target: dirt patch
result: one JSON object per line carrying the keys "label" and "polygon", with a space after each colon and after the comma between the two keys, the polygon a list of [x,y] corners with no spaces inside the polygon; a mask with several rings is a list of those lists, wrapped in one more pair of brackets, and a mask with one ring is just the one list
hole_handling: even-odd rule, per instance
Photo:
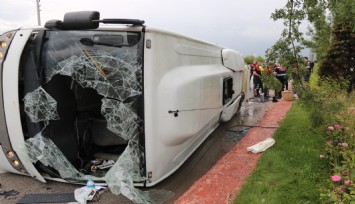
{"label": "dirt patch", "polygon": [[254,154],[247,151],[247,147],[251,146],[272,136],[277,128],[270,128],[273,127],[277,127],[292,105],[292,101],[286,101],[280,100],[277,104],[273,106],[257,124],[256,126],[264,126],[262,127],[256,127],[250,128],[243,139],[229,152],[220,159],[217,164],[212,167],[208,172],[191,186],[180,198],[175,201],[176,204],[183,204],[187,203],[191,204],[196,203],[228,203],[232,202],[235,196],[240,190],[242,186],[257,164],[257,162],[262,155],[262,153],[258,154]]}

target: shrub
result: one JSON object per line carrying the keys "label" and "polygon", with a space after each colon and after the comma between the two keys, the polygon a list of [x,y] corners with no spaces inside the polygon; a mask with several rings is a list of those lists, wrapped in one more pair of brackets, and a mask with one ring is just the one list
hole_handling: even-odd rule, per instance
{"label": "shrub", "polygon": [[323,78],[318,81],[318,86],[314,86],[310,87],[308,83],[304,83],[304,88],[301,95],[300,100],[303,105],[307,107],[310,112],[313,113],[311,117],[311,123],[313,127],[318,127],[324,124],[330,124],[342,122],[341,121],[339,114],[345,111],[348,103],[348,99],[349,95],[344,88],[348,86],[348,81],[340,81],[328,78]]}
{"label": "shrub", "polygon": [[355,127],[352,126],[355,124],[355,109],[354,94],[346,95],[340,92],[338,94],[334,94],[332,98],[322,102],[324,107],[328,108],[325,110],[328,111],[327,116],[324,116],[327,122],[332,122],[325,126],[324,141],[323,154],[319,157],[328,161],[330,169],[329,176],[324,183],[323,187],[320,190],[321,194],[320,195],[322,203],[355,203]]}
{"label": "shrub", "polygon": [[267,69],[262,70],[262,77],[261,79],[263,83],[264,88],[279,91],[282,89],[282,85],[280,81],[277,79],[275,75],[272,71],[270,67],[265,68]]}

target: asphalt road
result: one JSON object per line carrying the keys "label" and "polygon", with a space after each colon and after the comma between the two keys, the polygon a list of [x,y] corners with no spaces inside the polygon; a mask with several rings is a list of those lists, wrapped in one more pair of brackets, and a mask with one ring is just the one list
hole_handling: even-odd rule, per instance
{"label": "asphalt road", "polygon": [[[245,129],[249,125],[254,125],[274,103],[270,101],[261,103],[257,100],[254,102],[245,103],[240,113],[234,116],[229,122],[221,124],[205,141],[193,154],[176,172],[154,187],[140,189],[149,192],[153,199],[163,203],[171,203],[179,197],[197,180],[203,175],[225,154],[243,137],[243,133],[236,131]],[[76,185],[51,181],[43,183],[29,177],[7,173],[0,173],[0,192],[13,190],[20,193],[14,196],[5,197],[4,195],[0,195],[0,204],[10,204],[18,202],[25,194],[44,194],[67,193],[73,193],[75,189],[81,187]],[[107,190],[100,195],[100,199],[97,203],[133,203],[122,195],[116,196]]]}

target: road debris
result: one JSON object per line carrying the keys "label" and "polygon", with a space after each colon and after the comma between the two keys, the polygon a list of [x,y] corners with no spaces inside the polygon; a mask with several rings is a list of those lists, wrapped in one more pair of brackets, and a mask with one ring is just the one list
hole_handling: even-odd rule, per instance
{"label": "road debris", "polygon": [[19,194],[19,192],[14,190],[5,191],[1,190],[0,192],[0,196],[4,196],[4,198],[9,200],[10,199],[14,199],[17,197],[15,196]]}
{"label": "road debris", "polygon": [[74,195],[73,193],[52,193],[54,194],[49,193],[45,194],[27,194],[23,196],[20,200],[15,203],[20,204],[40,203],[66,203],[75,202]]}
{"label": "road debris", "polygon": [[81,204],[86,204],[87,202],[88,201],[95,202],[99,201],[100,197],[98,196],[102,193],[103,193],[106,188],[106,187],[96,185],[93,181],[92,179],[89,179],[86,186],[76,189],[75,188],[74,194],[75,200]]}
{"label": "road debris", "polygon": [[247,150],[252,152],[256,154],[264,151],[275,144],[275,140],[272,138],[268,138],[263,141],[256,144],[247,148]]}

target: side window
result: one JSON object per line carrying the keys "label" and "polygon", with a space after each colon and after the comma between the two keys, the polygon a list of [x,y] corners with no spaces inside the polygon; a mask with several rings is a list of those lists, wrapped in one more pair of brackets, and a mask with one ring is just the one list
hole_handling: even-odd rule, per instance
{"label": "side window", "polygon": [[232,77],[228,77],[223,79],[223,105],[224,105],[230,101],[231,100],[234,93],[233,86],[233,79]]}

